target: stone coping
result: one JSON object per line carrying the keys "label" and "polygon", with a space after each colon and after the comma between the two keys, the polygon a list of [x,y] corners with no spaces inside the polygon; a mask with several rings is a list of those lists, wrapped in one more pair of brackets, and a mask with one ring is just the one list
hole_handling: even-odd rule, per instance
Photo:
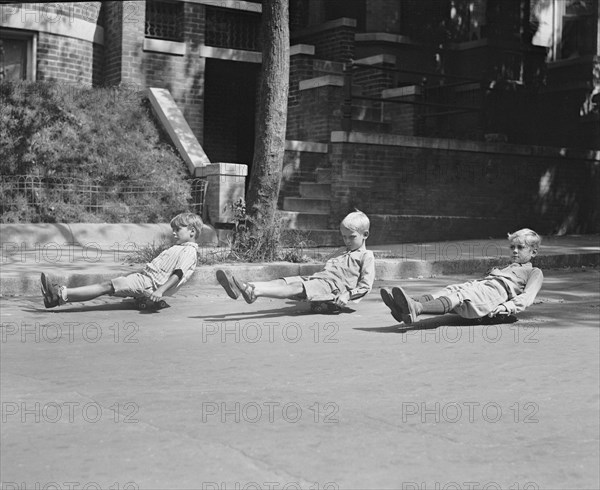
{"label": "stone coping", "polygon": [[348,143],[427,148],[488,153],[524,155],[535,157],[548,157],[555,158],[561,161],[583,160],[595,162],[600,162],[600,150],[569,148],[550,147],[530,145],[522,145],[503,143],[494,143],[437,138],[382,134],[364,133],[360,132],[332,131],[330,143]]}

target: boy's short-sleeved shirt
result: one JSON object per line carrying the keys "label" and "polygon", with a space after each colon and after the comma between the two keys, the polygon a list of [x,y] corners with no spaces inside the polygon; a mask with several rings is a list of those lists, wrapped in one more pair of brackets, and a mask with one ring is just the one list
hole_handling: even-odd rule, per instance
{"label": "boy's short-sleeved shirt", "polygon": [[312,275],[311,278],[319,278],[324,279],[335,284],[338,290],[341,292],[349,291],[351,298],[355,298],[360,297],[368,293],[372,288],[375,277],[375,262],[373,252],[366,249],[364,245],[354,251],[346,251],[328,260],[325,265],[323,270]]}
{"label": "boy's short-sleeved shirt", "polygon": [[194,272],[197,262],[197,255],[198,245],[193,242],[188,242],[181,244],[177,244],[164,251],[157,257],[145,266],[142,273],[146,275],[151,279],[155,289],[166,283],[175,270],[180,270],[182,273],[182,277],[176,286],[180,286],[188,280]]}

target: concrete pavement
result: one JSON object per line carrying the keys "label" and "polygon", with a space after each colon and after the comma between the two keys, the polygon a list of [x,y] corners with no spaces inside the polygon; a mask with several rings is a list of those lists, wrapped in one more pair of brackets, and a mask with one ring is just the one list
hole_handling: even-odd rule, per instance
{"label": "concrete pavement", "polygon": [[218,286],[190,287],[171,300],[172,307],[155,313],[138,312],[129,302],[107,297],[46,311],[39,296],[1,298],[0,386],[1,390],[0,489],[40,488],[185,489],[469,489],[594,489],[599,487],[599,354],[600,272],[597,268],[546,269],[544,286],[533,306],[516,318],[480,324],[451,316],[425,318],[409,331],[396,323],[378,297],[377,288],[399,283],[415,295],[472,277],[466,274],[376,282],[376,289],[348,315],[310,315],[307,303],[260,299],[252,305],[230,300]]}

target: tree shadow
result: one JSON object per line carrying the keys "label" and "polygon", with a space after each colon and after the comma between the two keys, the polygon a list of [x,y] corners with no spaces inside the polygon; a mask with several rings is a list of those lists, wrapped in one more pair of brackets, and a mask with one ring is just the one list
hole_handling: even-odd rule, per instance
{"label": "tree shadow", "polygon": [[508,324],[516,323],[519,319],[513,315],[491,318],[487,317],[476,319],[467,319],[455,314],[447,314],[433,317],[426,318],[416,323],[410,325],[398,324],[391,326],[371,328],[354,328],[354,330],[360,330],[368,332],[389,333],[404,333],[412,331],[436,329],[442,327],[459,327],[482,326]]}

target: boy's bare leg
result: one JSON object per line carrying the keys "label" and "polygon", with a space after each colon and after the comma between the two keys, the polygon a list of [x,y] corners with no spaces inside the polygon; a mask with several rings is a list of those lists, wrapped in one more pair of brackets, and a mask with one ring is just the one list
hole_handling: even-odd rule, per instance
{"label": "boy's bare leg", "polygon": [[287,284],[283,279],[276,279],[276,280],[261,282],[253,282],[249,284],[254,285],[254,292],[257,297],[261,296],[275,298],[290,298],[301,294],[304,290],[301,282]]}
{"label": "boy's bare leg", "polygon": [[113,288],[112,284],[109,280],[108,282],[89,285],[73,288],[67,288],[67,298],[69,302],[87,301],[103,295],[113,293]]}

